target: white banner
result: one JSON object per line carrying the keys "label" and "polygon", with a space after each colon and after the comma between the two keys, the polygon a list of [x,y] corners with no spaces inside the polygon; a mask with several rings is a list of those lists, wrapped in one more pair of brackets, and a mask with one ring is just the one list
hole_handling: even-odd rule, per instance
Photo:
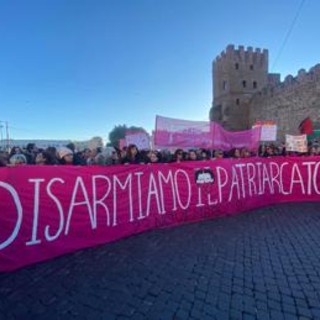
{"label": "white banner", "polygon": [[277,139],[277,126],[275,122],[273,121],[258,121],[254,124],[253,128],[259,126],[261,127],[261,132],[260,141],[276,141]]}
{"label": "white banner", "polygon": [[300,152],[303,153],[308,151],[307,142],[307,138],[306,134],[302,135],[296,135],[298,136],[290,135],[286,134],[286,151]]}
{"label": "white banner", "polygon": [[144,132],[136,132],[138,133],[127,134],[125,137],[126,145],[128,146],[131,144],[133,144],[137,146],[137,148],[143,150],[143,149],[148,150],[150,149],[150,138],[148,134]]}

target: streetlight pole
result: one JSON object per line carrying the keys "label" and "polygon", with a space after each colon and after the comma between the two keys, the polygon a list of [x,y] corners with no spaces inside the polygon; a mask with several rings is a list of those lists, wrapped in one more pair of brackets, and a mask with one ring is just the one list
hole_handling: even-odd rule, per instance
{"label": "streetlight pole", "polygon": [[5,121],[6,131],[6,148],[9,152],[10,145],[9,130],[8,121]]}
{"label": "streetlight pole", "polygon": [[[1,147],[3,147],[8,151],[10,147],[9,129],[8,121],[4,121],[0,120],[0,134],[1,144],[0,142]],[[3,128],[5,128],[5,133],[6,135],[4,139]]]}
{"label": "streetlight pole", "polygon": [[4,147],[3,132],[3,128],[2,121],[0,121],[0,131],[1,145],[0,143],[1,149]]}

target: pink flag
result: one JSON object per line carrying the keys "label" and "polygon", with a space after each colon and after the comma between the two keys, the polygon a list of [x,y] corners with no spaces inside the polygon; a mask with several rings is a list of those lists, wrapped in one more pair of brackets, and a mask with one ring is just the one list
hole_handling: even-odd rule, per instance
{"label": "pink flag", "polygon": [[241,131],[236,131],[232,132],[230,131],[226,131],[222,126],[215,122],[211,122],[211,128],[213,136],[213,148],[222,150],[226,151],[230,150],[234,148],[246,148],[251,151],[255,151],[258,150],[260,139],[261,127],[256,127],[252,129]]}

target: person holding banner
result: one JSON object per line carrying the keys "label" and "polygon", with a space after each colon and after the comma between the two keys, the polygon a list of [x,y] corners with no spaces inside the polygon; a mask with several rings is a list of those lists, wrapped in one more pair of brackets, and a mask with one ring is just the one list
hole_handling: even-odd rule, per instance
{"label": "person holding banner", "polygon": [[190,151],[189,149],[188,156],[188,160],[192,161],[196,161],[199,160],[198,156],[196,152],[196,150],[192,149]]}
{"label": "person holding banner", "polygon": [[127,148],[127,150],[125,158],[122,159],[122,163],[125,164],[136,164],[143,163],[145,162],[140,153],[136,145],[134,144],[130,144]]}
{"label": "person holding banner", "polygon": [[236,159],[240,159],[241,157],[241,153],[239,148],[233,148],[230,152],[230,157]]}
{"label": "person holding banner", "polygon": [[182,149],[180,148],[179,148],[175,150],[173,157],[173,162],[180,162],[184,161],[184,153]]}
{"label": "person holding banner", "polygon": [[316,156],[317,155],[317,151],[315,146],[310,146],[308,150],[308,155],[312,156]]}
{"label": "person holding banner", "polygon": [[152,163],[158,163],[160,162],[160,158],[157,152],[155,151],[149,151],[147,154],[147,161],[145,161],[149,164]]}
{"label": "person holding banner", "polygon": [[198,158],[201,160],[209,160],[210,158],[210,152],[209,154],[208,150],[204,149],[199,149],[198,154]]}
{"label": "person holding banner", "polygon": [[59,157],[59,160],[61,165],[73,165],[74,163],[74,155],[72,150],[66,147],[60,147],[57,152]]}
{"label": "person holding banner", "polygon": [[224,152],[222,150],[218,149],[214,151],[214,158],[213,156],[212,160],[223,159],[224,157]]}
{"label": "person holding banner", "polygon": [[242,148],[240,154],[241,154],[241,158],[247,158],[251,157],[251,155],[250,151],[246,148]]}

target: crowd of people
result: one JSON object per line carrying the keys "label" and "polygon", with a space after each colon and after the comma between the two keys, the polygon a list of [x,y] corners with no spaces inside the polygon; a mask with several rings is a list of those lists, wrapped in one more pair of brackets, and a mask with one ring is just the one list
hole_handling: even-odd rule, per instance
{"label": "crowd of people", "polygon": [[121,149],[111,147],[91,149],[87,148],[78,152],[72,143],[60,148],[50,147],[43,149],[38,148],[35,144],[31,143],[26,146],[26,148],[12,147],[10,152],[4,151],[0,151],[0,166],[33,165],[78,165],[82,166],[91,165],[103,165],[165,163],[188,161],[208,160],[212,160],[224,158],[246,158],[256,156],[262,157],[302,155],[320,156],[320,145],[316,142],[310,142],[307,153],[300,153],[287,152],[283,143],[277,146],[275,144],[261,145],[257,152],[251,152],[245,148],[235,148],[227,152],[220,150],[194,149],[184,150],[179,148],[172,152],[165,150],[139,150],[136,145],[130,145]]}

